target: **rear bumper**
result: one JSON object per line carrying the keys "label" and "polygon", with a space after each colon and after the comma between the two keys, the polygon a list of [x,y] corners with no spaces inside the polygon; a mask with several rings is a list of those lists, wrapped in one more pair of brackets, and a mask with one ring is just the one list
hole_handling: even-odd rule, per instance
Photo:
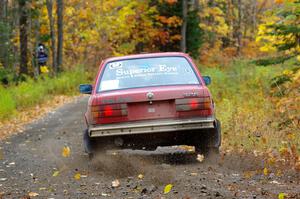
{"label": "rear bumper", "polygon": [[88,130],[90,137],[102,137],[107,136],[128,135],[141,134],[154,133],[189,130],[204,129],[214,128],[215,117],[211,117],[209,118],[198,118],[186,119],[174,120],[170,119],[160,120],[155,120],[138,122],[134,122],[118,124],[111,124],[103,125],[91,126]]}

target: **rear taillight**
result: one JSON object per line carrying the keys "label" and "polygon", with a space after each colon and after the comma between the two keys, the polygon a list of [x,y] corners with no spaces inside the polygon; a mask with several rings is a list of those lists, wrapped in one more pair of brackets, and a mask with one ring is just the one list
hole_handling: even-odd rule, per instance
{"label": "rear taillight", "polygon": [[99,123],[99,120],[104,119],[114,118],[118,118],[122,117],[127,116],[127,104],[111,104],[107,105],[92,105],[91,107],[91,111],[93,119],[95,123]]}
{"label": "rear taillight", "polygon": [[203,97],[201,98],[192,98],[176,99],[175,103],[176,107],[176,111],[180,113],[182,115],[194,115],[207,116],[212,114],[212,102],[210,97]]}
{"label": "rear taillight", "polygon": [[192,98],[178,99],[175,101],[176,107],[176,111],[185,111],[196,110],[200,110],[211,109],[211,101],[210,97],[205,97],[201,98]]}

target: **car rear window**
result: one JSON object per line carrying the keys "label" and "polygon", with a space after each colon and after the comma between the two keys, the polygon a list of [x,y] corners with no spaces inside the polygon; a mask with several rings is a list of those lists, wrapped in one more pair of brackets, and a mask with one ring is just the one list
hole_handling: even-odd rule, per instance
{"label": "car rear window", "polygon": [[98,92],[112,90],[133,88],[153,86],[173,85],[196,84],[200,84],[198,79],[193,69],[187,59],[183,57],[156,57],[154,58],[144,58],[123,60],[111,62],[107,63],[101,78],[100,84],[98,87]]}

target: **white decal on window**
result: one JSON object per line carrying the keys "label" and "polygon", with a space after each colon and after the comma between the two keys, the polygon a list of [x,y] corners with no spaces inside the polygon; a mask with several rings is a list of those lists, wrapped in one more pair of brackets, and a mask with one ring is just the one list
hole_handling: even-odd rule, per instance
{"label": "white decal on window", "polygon": [[119,87],[119,80],[105,80],[107,81],[102,81],[101,84],[101,88],[99,89],[103,90],[107,90],[118,89]]}

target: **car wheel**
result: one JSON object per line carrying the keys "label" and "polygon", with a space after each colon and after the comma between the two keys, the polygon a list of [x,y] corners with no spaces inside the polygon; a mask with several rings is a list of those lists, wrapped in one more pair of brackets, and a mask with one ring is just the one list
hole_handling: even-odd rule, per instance
{"label": "car wheel", "polygon": [[90,159],[93,157],[95,150],[96,152],[97,145],[96,140],[93,139],[89,136],[88,131],[89,130],[85,130],[83,134],[83,142],[84,150],[88,155]]}
{"label": "car wheel", "polygon": [[195,148],[195,152],[207,155],[210,154],[219,154],[219,148],[221,144],[221,124],[219,120],[216,120],[215,124],[215,128],[211,129],[209,129],[201,135],[196,137],[197,142],[194,144]]}

